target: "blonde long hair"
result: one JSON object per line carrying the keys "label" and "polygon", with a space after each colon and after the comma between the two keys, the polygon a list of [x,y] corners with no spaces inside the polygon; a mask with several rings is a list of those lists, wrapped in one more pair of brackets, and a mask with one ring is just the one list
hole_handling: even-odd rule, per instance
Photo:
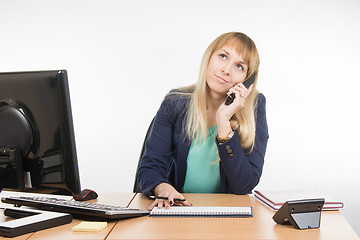
{"label": "blonde long hair", "polygon": [[244,61],[248,66],[247,78],[253,74],[255,75],[255,80],[253,88],[247,99],[244,107],[232,117],[230,121],[232,129],[236,130],[239,139],[243,149],[251,147],[251,152],[253,147],[255,139],[255,120],[254,109],[256,109],[256,97],[258,93],[256,89],[258,74],[258,70],[260,61],[257,49],[255,44],[249,37],[242,33],[238,32],[229,32],[221,35],[217,38],[209,45],[204,54],[202,59],[197,83],[181,89],[188,93],[191,93],[191,99],[187,113],[185,127],[186,134],[189,139],[202,142],[206,139],[207,129],[209,128],[207,118],[207,107],[206,96],[207,92],[206,71],[211,57],[213,53],[225,45],[229,43],[233,44],[237,51],[237,53],[242,55]]}

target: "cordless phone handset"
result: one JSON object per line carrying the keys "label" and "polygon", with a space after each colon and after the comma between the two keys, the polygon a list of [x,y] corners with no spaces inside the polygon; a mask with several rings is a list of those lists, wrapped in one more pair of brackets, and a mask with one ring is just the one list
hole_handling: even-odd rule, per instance
{"label": "cordless phone handset", "polygon": [[[247,88],[248,88],[254,83],[255,79],[255,77],[253,73],[247,80],[243,82],[243,85]],[[235,94],[233,93],[231,93],[231,94],[227,96],[225,103],[225,105],[229,105],[233,102],[235,98]]]}

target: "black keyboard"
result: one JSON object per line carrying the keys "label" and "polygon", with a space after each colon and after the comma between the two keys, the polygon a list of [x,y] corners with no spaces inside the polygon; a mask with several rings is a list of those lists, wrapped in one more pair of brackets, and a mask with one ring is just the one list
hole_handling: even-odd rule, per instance
{"label": "black keyboard", "polygon": [[17,206],[26,206],[31,207],[42,210],[47,210],[52,211],[72,214],[74,218],[85,219],[102,220],[100,219],[109,220],[114,220],[119,219],[136,217],[148,215],[149,213],[148,211],[136,209],[132,209],[118,206],[107,205],[94,203],[82,202],[72,200],[68,200],[50,197],[38,197],[18,196],[14,197],[10,196],[8,197],[2,197],[1,200],[4,203],[14,204]]}

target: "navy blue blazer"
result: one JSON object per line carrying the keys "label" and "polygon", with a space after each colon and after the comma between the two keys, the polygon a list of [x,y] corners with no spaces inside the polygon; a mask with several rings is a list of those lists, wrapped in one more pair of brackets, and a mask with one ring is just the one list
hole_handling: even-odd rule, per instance
{"label": "navy blue blazer", "polygon": [[[187,157],[192,142],[186,137],[184,129],[185,117],[190,99],[190,95],[172,94],[168,94],[163,101],[155,117],[148,139],[145,144],[144,154],[139,163],[138,176],[139,185],[142,192],[148,196],[153,194],[152,191],[154,187],[163,182],[171,184],[177,191],[181,192],[184,184],[187,166]],[[220,158],[220,171],[221,193],[249,194],[258,183],[261,177],[268,137],[268,131],[265,108],[266,100],[263,94],[258,94],[255,113],[256,121],[256,136],[253,150],[250,154],[248,149],[243,150],[236,134],[224,144],[217,144],[218,151]]]}

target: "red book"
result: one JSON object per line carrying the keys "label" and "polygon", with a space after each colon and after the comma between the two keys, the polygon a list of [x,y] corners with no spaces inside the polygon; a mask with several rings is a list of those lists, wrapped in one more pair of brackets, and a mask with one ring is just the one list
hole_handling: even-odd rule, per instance
{"label": "red book", "polygon": [[343,208],[344,206],[343,202],[334,200],[327,196],[319,192],[315,191],[266,191],[254,190],[254,198],[263,204],[267,207],[274,211],[278,211],[283,204],[287,201],[309,199],[324,198],[325,202],[322,210],[338,210]]}

